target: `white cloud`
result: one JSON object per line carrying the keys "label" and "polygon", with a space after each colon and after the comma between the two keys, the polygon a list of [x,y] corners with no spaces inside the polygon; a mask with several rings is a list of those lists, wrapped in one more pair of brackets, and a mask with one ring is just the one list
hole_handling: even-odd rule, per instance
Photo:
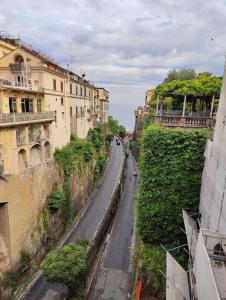
{"label": "white cloud", "polygon": [[[0,28],[14,34],[19,33],[24,40],[45,52],[65,67],[70,61],[70,56],[74,55],[73,64],[74,69],[77,73],[81,69],[86,70],[92,80],[99,84],[103,84],[111,90],[111,102],[116,103],[131,103],[131,98],[139,104],[143,102],[145,89],[161,81],[170,69],[174,68],[191,67],[201,70],[211,71],[219,75],[223,72],[224,54],[226,50],[226,32],[225,28],[226,12],[226,0],[208,0],[204,1],[190,0],[114,0],[110,1],[106,0],[41,0],[37,1],[31,0],[1,0]],[[128,93],[124,92],[128,89]]]}

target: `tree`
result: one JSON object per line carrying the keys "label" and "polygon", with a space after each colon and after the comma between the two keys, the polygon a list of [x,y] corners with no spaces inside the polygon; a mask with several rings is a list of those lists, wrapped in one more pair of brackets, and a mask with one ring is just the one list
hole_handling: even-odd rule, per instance
{"label": "tree", "polygon": [[63,248],[49,252],[44,260],[41,265],[41,269],[43,270],[44,276],[49,282],[53,282],[64,283],[70,288],[73,283],[79,283],[81,277],[86,269],[86,255],[88,243],[85,239],[82,238],[77,240],[73,243],[66,245]]}
{"label": "tree", "polygon": [[199,79],[205,77],[211,77],[212,75],[212,73],[208,72],[201,72],[197,75],[197,79]]}
{"label": "tree", "polygon": [[108,121],[108,125],[111,130],[116,133],[117,133],[119,124],[120,123],[116,120],[112,118],[114,117],[110,116],[109,116]]}
{"label": "tree", "polygon": [[206,109],[210,111],[212,96],[219,97],[222,83],[222,79],[215,76],[211,76],[211,73],[203,72],[197,79],[189,80],[176,80],[169,82],[164,82],[156,87],[155,92],[155,96],[159,95],[163,98],[169,97],[173,97],[173,109],[181,109],[183,103],[184,95],[188,96],[187,97],[187,104],[192,103],[192,111],[196,111],[196,105],[197,99],[206,105]]}
{"label": "tree", "polygon": [[118,129],[118,133],[121,138],[123,139],[124,138],[126,134],[126,130],[124,126],[123,125],[119,125]]}
{"label": "tree", "polygon": [[164,80],[164,83],[168,83],[173,81],[176,80],[182,80],[180,81],[187,80],[191,80],[196,78],[196,73],[194,69],[188,69],[184,68],[178,71],[174,69],[175,70],[169,71],[169,72],[167,76]]}
{"label": "tree", "polygon": [[110,116],[109,115],[108,124],[109,128],[116,134],[117,134],[123,139],[125,136],[126,132],[126,128],[122,125],[120,125],[118,121],[112,118],[114,117]]}

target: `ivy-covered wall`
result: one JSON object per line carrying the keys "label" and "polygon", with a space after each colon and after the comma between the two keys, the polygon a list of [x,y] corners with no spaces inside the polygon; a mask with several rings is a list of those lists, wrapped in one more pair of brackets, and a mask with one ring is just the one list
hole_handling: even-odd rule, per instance
{"label": "ivy-covered wall", "polygon": [[102,126],[89,130],[87,138],[82,140],[80,139],[72,139],[69,144],[60,150],[56,150],[54,157],[64,171],[64,180],[63,191],[65,195],[65,200],[63,203],[60,198],[59,200],[66,208],[66,219],[68,223],[71,220],[74,214],[80,210],[84,204],[84,202],[87,198],[89,193],[97,180],[102,174],[107,161],[107,151],[110,146],[110,141],[108,136],[107,127]]}
{"label": "ivy-covered wall", "polygon": [[183,234],[180,228],[183,224],[181,213],[182,207],[192,214],[198,211],[199,197],[201,181],[201,177],[204,160],[204,150],[206,141],[210,134],[207,129],[197,130],[174,129],[153,125],[151,125],[144,131],[142,141],[142,149],[140,165],[141,179],[137,204],[137,224],[140,235],[145,242],[158,243],[171,243],[179,239]]}
{"label": "ivy-covered wall", "polygon": [[[160,299],[164,299],[164,293],[165,287],[164,278],[158,271],[161,264],[164,268],[165,253],[159,244],[163,244],[167,249],[186,243],[186,238],[181,229],[183,227],[182,208],[186,209],[190,214],[198,212],[201,178],[204,161],[204,150],[207,139],[210,137],[210,132],[206,129],[194,130],[190,130],[175,128],[168,128],[156,125],[151,125],[143,131],[141,144],[140,167],[140,175],[141,179],[137,199],[137,226],[142,242],[138,247],[137,254],[137,258],[143,267],[142,272],[144,281],[150,289],[152,294],[158,294]],[[185,251],[174,253],[181,264],[185,261]],[[166,270],[160,268],[164,272]]]}

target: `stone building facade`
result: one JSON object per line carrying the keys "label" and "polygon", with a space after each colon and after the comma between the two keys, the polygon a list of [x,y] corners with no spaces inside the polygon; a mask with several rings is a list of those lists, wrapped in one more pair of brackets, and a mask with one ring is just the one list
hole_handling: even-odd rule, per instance
{"label": "stone building facade", "polygon": [[[85,138],[90,128],[94,127],[103,122],[107,122],[108,110],[108,105],[99,105],[103,102],[108,103],[108,98],[103,100],[102,95],[95,86],[83,78],[61,67],[48,57],[23,44],[19,39],[4,38],[0,38],[0,273],[14,268],[18,262],[21,250],[25,249],[34,254],[42,242],[42,227],[39,223],[40,217],[42,220],[42,209],[46,207],[47,199],[55,185],[62,185],[63,181],[62,173],[53,159],[53,154],[56,148],[61,148],[69,142],[71,136]],[[73,184],[73,195],[77,195],[75,201],[83,194],[83,187]],[[87,178],[83,180],[90,182]]]}

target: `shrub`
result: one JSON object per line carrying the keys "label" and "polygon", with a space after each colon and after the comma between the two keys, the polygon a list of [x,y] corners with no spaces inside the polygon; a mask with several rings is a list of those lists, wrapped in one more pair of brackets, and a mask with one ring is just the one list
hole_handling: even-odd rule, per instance
{"label": "shrub", "polygon": [[73,168],[74,167],[80,163],[82,164],[88,162],[93,159],[94,154],[92,142],[91,141],[75,139],[72,139],[68,145],[64,147],[60,150],[58,149],[55,151],[54,158],[63,166],[65,174],[70,175],[71,172]]}
{"label": "shrub", "polygon": [[154,113],[155,112],[151,111],[146,115],[145,115],[143,120],[143,124],[142,128],[145,129],[151,124],[154,122]]}
{"label": "shrub", "polygon": [[166,266],[166,262],[165,253],[163,249],[159,246],[147,244],[143,244],[138,247],[136,251],[136,256],[139,260],[141,262],[142,266],[145,271],[149,271],[148,274],[146,273],[142,275],[146,276],[150,276],[149,280],[151,281],[151,287],[157,290],[160,290],[165,284],[165,280],[161,273],[159,271],[165,272]]}
{"label": "shrub", "polygon": [[44,260],[41,265],[41,269],[43,270],[44,276],[48,281],[52,282],[56,282],[63,283],[70,287],[73,283],[79,283],[80,279],[82,275],[86,269],[86,254],[88,243],[85,239],[79,239],[73,243],[64,246],[63,248],[49,252]]}
{"label": "shrub", "polygon": [[16,277],[14,273],[10,272],[5,272],[4,274],[0,276],[0,288],[6,289],[7,288],[11,288],[15,287],[16,283]]}
{"label": "shrub", "polygon": [[66,199],[64,192],[62,192],[58,190],[54,190],[50,196],[49,195],[48,202],[48,207],[51,212],[54,213],[65,203]]}
{"label": "shrub", "polygon": [[19,265],[17,270],[18,272],[22,272],[29,267],[31,262],[31,258],[30,254],[27,250],[23,249],[22,249],[20,253],[20,260]]}
{"label": "shrub", "polygon": [[90,129],[88,133],[88,137],[87,137],[92,143],[96,151],[99,152],[103,146],[104,144],[104,137],[102,131],[102,127],[96,127],[98,128]]}
{"label": "shrub", "polygon": [[178,240],[183,240],[184,237],[180,228],[183,224],[181,214],[182,207],[190,213],[198,212],[198,208],[202,169],[204,160],[203,155],[206,141],[210,134],[208,130],[194,130],[172,129],[154,125],[150,125],[144,132],[142,142],[141,165],[141,182],[138,195],[137,208],[137,224],[140,235],[146,243],[172,243]]}
{"label": "shrub", "polygon": [[108,133],[106,136],[106,140],[109,144],[113,141],[114,137],[115,136],[111,133]]}
{"label": "shrub", "polygon": [[94,181],[96,181],[100,176],[100,174],[101,176],[103,172],[107,161],[107,157],[104,155],[100,155],[98,159],[97,160],[94,171]]}
{"label": "shrub", "polygon": [[[73,213],[73,209],[72,204],[71,197],[70,176],[73,169],[77,171],[78,176],[81,177],[88,162],[92,160],[95,157],[98,161],[100,156],[100,161],[98,165],[98,171],[94,170],[94,174],[98,174],[98,177],[102,170],[102,163],[101,165],[102,157],[101,159],[102,154],[105,150],[105,136],[104,138],[105,126],[100,126],[89,130],[88,135],[86,139],[78,139],[71,137],[70,143],[66,146],[61,149],[62,150],[57,149],[54,154],[54,157],[56,160],[62,167],[64,171],[64,192],[65,196],[66,218],[66,223],[70,223]],[[54,213],[58,208],[58,204],[63,203],[55,197],[51,200],[49,208]]]}

